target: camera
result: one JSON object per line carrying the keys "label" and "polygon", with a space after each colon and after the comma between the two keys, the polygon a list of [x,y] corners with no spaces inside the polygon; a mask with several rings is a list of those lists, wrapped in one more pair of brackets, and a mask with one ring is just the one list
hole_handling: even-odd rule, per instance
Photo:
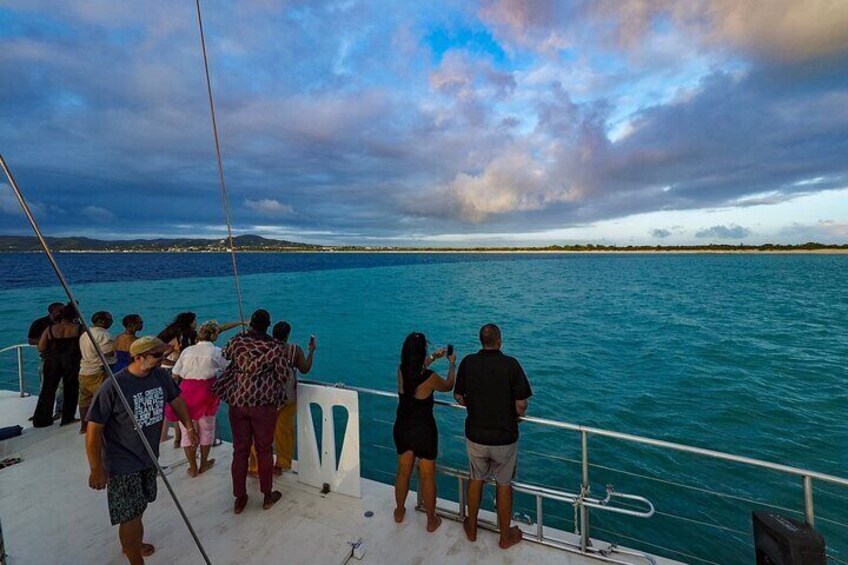
{"label": "camera", "polygon": [[453,344],[448,344],[446,350],[446,356],[450,356],[451,355],[454,353],[454,348]]}

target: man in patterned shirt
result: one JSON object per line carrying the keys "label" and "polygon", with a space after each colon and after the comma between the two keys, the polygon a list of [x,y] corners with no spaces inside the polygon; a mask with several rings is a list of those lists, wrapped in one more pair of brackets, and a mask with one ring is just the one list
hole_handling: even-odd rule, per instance
{"label": "man in patterned shirt", "polygon": [[260,488],[264,496],[263,509],[269,509],[282,497],[281,492],[273,490],[273,466],[272,443],[278,410],[286,403],[286,385],[293,376],[293,370],[285,354],[285,346],[268,335],[267,331],[271,324],[270,313],[261,309],[253,313],[248,332],[236,336],[224,347],[223,356],[230,360],[230,364],[216,384],[215,390],[229,406],[229,418],[232,430],[234,454],[231,469],[233,482],[234,512],[239,515],[244,510],[248,500],[246,482],[251,444],[255,445],[258,461]]}

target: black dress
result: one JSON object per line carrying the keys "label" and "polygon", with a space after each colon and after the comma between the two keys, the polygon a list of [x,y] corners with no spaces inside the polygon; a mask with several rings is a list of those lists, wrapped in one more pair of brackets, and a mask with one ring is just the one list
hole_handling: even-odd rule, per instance
{"label": "black dress", "polygon": [[399,455],[412,450],[416,458],[435,460],[438,452],[438,432],[433,412],[434,400],[432,392],[426,399],[415,398],[415,390],[430,377],[433,372],[425,369],[420,375],[411,378],[403,376],[403,392],[399,396],[399,400],[393,432],[394,441]]}
{"label": "black dress", "polygon": [[79,344],[79,336],[62,338],[54,337],[53,332],[54,326],[49,326],[47,348],[43,353],[43,381],[33,419],[33,427],[44,427],[53,424],[53,409],[56,392],[60,381],[64,384],[62,424],[67,424],[73,422],[76,414],[79,391],[79,383],[78,378],[81,356]]}

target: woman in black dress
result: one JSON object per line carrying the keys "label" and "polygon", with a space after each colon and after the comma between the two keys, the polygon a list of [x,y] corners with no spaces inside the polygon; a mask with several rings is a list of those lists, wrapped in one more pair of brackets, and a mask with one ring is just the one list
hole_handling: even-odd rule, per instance
{"label": "woman in black dress", "polygon": [[[436,493],[435,472],[435,461],[438,451],[438,432],[433,414],[434,391],[447,392],[453,389],[456,371],[455,354],[446,355],[446,350],[441,349],[428,356],[426,337],[420,333],[411,333],[404,341],[401,356],[401,362],[397,373],[399,400],[393,434],[398,456],[398,467],[395,484],[396,506],[393,517],[398,524],[404,520],[405,504],[416,457],[419,459],[419,478],[421,493],[427,517],[427,532],[434,532],[442,522],[435,512]],[[450,360],[448,375],[445,380],[428,368],[435,360],[446,356]]]}
{"label": "woman in black dress", "polygon": [[66,425],[77,421],[76,416],[79,387],[78,377],[81,357],[79,342],[81,327],[77,320],[76,310],[71,303],[62,308],[58,322],[45,329],[39,340],[38,347],[44,361],[43,370],[43,382],[33,418],[33,427],[45,427],[53,424],[53,406],[58,385],[62,381],[64,400],[60,425]]}

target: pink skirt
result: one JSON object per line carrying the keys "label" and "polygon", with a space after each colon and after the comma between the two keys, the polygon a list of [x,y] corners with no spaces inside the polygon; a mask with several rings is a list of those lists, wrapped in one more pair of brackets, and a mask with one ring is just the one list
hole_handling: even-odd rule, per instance
{"label": "pink skirt", "polygon": [[[198,420],[202,417],[211,416],[215,416],[218,410],[220,402],[219,397],[212,392],[212,388],[217,378],[205,379],[206,380],[188,379],[182,380],[179,385],[180,391],[180,395],[186,403],[191,420]],[[171,422],[177,422],[179,419],[169,404],[165,405],[165,415],[167,420]]]}

